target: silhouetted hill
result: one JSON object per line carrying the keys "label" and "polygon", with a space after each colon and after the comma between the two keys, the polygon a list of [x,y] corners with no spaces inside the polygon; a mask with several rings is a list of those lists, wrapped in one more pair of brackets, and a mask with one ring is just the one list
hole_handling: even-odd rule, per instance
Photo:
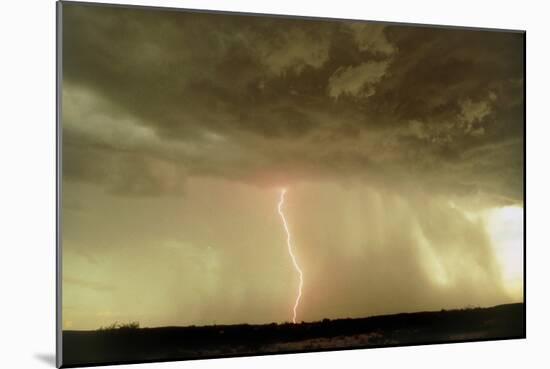
{"label": "silhouetted hill", "polygon": [[63,367],[91,364],[124,363],[251,355],[375,347],[400,345],[457,342],[476,340],[517,338],[525,337],[525,322],[524,303],[494,306],[490,308],[479,308],[431,312],[408,313],[351,319],[324,320],[318,322],[252,325],[246,324],[205,326],[115,329],[92,331],[63,331]]}

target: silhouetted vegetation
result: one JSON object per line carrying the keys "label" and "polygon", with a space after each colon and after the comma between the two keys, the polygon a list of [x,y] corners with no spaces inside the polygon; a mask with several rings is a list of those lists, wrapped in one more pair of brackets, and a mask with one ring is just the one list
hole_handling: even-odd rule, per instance
{"label": "silhouetted vegetation", "polygon": [[139,323],[115,324],[95,331],[63,331],[63,354],[64,366],[98,363],[133,362],[160,360],[177,360],[197,358],[325,350],[334,349],[371,347],[510,338],[520,338],[525,336],[524,304],[509,304],[490,308],[470,307],[463,309],[399,314],[355,319],[326,319],[316,322],[312,322],[253,325],[245,324],[178,327],[139,328]]}
{"label": "silhouetted vegetation", "polygon": [[108,326],[98,328],[99,331],[120,330],[124,330],[139,329],[140,325],[139,326],[139,322],[135,321],[131,322],[125,323],[120,323],[116,322]]}

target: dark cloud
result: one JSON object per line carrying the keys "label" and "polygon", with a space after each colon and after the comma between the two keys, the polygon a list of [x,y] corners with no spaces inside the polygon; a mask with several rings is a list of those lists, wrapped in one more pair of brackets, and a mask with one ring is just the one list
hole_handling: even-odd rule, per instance
{"label": "dark cloud", "polygon": [[[147,159],[134,156],[168,156],[183,177],[185,172],[219,175],[247,181],[270,177],[272,172],[287,172],[290,180],[299,173],[300,179],[318,175],[372,176],[378,172],[416,176],[417,180],[440,184],[434,191],[461,193],[461,183],[466,182],[480,191],[508,197],[521,203],[522,181],[509,179],[521,178],[523,149],[522,128],[523,35],[519,33],[479,31],[373,24],[211,14],[73,5],[64,6],[64,70],[65,92],[70,95],[76,87],[109,102],[108,112],[118,111],[131,120],[137,129],[148,128],[156,140],[174,141],[169,152],[159,144],[155,153],[144,142],[134,145],[135,155],[119,159],[121,177],[141,184],[115,184],[116,189],[148,193],[164,191],[153,178],[139,179],[133,174],[146,167]],[[85,158],[93,154],[79,144],[67,159],[69,168],[78,166],[82,172],[92,173],[99,168]],[[475,156],[467,153],[489,145],[498,146],[507,141],[504,155],[519,159],[510,162],[480,149]],[[94,101],[84,100],[65,104],[67,109],[83,109]],[[194,145],[196,150],[172,150],[179,145]],[[215,140],[226,150],[207,150]],[[70,145],[71,129],[67,127],[66,145]],[[102,139],[118,144],[113,136]],[[90,117],[79,115],[79,121],[85,121]]]}

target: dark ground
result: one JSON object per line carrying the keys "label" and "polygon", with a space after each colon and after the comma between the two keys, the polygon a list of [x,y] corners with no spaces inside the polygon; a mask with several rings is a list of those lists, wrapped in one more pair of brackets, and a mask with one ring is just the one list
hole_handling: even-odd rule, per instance
{"label": "dark ground", "polygon": [[63,367],[99,364],[194,359],[201,358],[340,349],[451,342],[492,339],[525,338],[525,318],[524,303],[484,308],[400,314],[353,319],[324,320],[317,322],[295,324],[229,325],[127,329],[123,328],[99,331],[63,331]]}

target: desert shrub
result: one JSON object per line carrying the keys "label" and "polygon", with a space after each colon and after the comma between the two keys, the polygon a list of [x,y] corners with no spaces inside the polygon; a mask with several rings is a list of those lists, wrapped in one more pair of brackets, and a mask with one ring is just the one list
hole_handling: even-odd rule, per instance
{"label": "desert shrub", "polygon": [[99,328],[100,331],[121,330],[125,330],[138,329],[140,326],[139,322],[135,321],[131,321],[133,322],[124,323],[120,323],[116,322],[112,324],[107,326],[103,326]]}

